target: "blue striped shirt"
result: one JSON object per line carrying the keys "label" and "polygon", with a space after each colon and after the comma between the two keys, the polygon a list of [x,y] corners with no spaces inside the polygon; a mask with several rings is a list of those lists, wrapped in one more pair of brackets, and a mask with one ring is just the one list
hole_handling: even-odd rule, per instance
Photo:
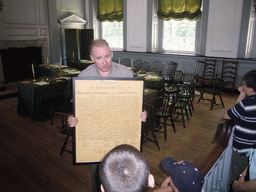
{"label": "blue striped shirt", "polygon": [[237,150],[239,154],[243,155],[245,154],[251,149],[255,148],[256,140],[256,95],[252,95],[247,97],[228,110],[228,116],[232,119],[234,119],[236,123],[234,133],[233,146],[234,150]]}

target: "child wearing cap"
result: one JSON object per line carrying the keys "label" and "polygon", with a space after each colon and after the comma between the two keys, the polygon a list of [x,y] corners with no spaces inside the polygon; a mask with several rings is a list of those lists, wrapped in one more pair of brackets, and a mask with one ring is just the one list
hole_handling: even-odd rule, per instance
{"label": "child wearing cap", "polygon": [[173,192],[171,191],[178,192],[197,192],[201,191],[203,185],[204,179],[204,177],[200,170],[194,165],[191,163],[187,161],[182,161],[178,162],[172,158],[170,157],[166,157],[166,158],[162,160],[162,166],[169,174],[170,172],[170,177],[167,177],[163,182],[160,189],[153,191],[156,192]]}

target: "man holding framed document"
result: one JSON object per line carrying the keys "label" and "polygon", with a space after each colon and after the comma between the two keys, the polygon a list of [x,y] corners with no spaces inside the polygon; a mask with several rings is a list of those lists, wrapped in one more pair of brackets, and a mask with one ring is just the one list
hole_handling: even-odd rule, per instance
{"label": "man holding framed document", "polygon": [[[110,79],[108,78],[124,79],[122,78],[129,79],[133,78],[133,72],[125,66],[112,62],[112,58],[113,54],[110,49],[108,43],[102,39],[94,40],[91,45],[90,52],[91,53],[90,57],[94,64],[88,67],[83,71],[79,74],[78,79],[81,78]],[[96,178],[98,177],[97,173],[98,169],[98,163],[91,164],[92,180],[93,189],[99,191],[99,182]],[[80,82],[75,80],[76,81],[72,83],[78,83],[78,87],[87,86],[87,88],[85,89],[91,93],[95,93],[95,91],[90,90],[96,86],[100,86],[96,82],[90,81],[89,84],[91,85],[89,88],[88,84]],[[79,121],[77,117],[69,116],[67,120],[70,127],[78,126]],[[138,115],[141,121],[145,122],[147,117],[147,113],[148,112],[144,111],[139,114]],[[136,83],[136,81],[125,82],[127,80],[123,80],[122,84],[124,88],[131,87],[127,85],[132,83],[132,82]],[[76,95],[76,99],[81,96],[87,96],[81,99],[88,99],[87,95],[80,88],[80,95]],[[132,87],[130,93],[136,93]],[[120,111],[120,115],[127,115]],[[100,106],[98,112],[102,112]],[[120,87],[117,81],[118,89]],[[142,93],[143,91],[143,86],[139,86],[142,87]],[[80,117],[83,118],[83,117],[80,113]],[[105,113],[112,113],[109,111]],[[117,90],[113,90],[114,93]],[[121,92],[126,94],[127,92]],[[84,85],[79,85],[82,83]],[[81,105],[77,107],[82,107]],[[88,145],[88,142],[85,144]],[[142,103],[141,105],[140,107],[142,107]],[[78,149],[76,146],[76,150]],[[130,101],[133,102],[133,100]],[[77,92],[77,87],[76,90]]]}
{"label": "man holding framed document", "polygon": [[[91,53],[90,57],[94,64],[88,67],[80,73],[78,77],[111,77],[128,78],[132,78],[133,76],[133,72],[125,66],[112,62],[113,53],[111,51],[109,47],[109,45],[106,41],[102,39],[97,39],[99,40],[94,40],[91,45],[90,52]],[[78,124],[78,120],[76,117],[70,116],[68,118],[68,123],[70,127],[74,127]],[[140,114],[139,118],[144,122],[146,121],[147,113],[148,112],[144,111]]]}

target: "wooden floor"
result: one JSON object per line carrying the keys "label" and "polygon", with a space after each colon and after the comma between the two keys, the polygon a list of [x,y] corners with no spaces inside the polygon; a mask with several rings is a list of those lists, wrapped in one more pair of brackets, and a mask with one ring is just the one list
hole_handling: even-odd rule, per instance
{"label": "wooden floor", "polygon": [[[53,127],[50,124],[50,120],[36,122],[27,117],[19,117],[17,114],[17,97],[0,100],[0,127],[1,131],[0,148],[0,157],[1,165],[0,176],[1,184],[0,191],[82,191],[92,191],[91,186],[91,178],[90,165],[80,164],[82,165],[73,165],[72,154],[65,152],[61,157],[59,154],[66,136],[59,133],[61,127],[59,118],[55,118]],[[189,121],[186,120],[186,128],[184,129],[181,122],[176,122],[176,133],[174,133],[172,127],[168,127],[168,137],[165,143],[162,133],[157,133],[157,137],[160,145],[160,150],[158,150],[155,144],[150,142],[143,144],[143,153],[149,161],[151,172],[154,176],[156,181],[156,190],[160,186],[162,181],[168,176],[160,167],[161,160],[168,156],[172,157],[177,160],[185,160],[194,162],[200,154],[202,154],[207,147],[211,142],[213,138],[218,124],[224,111],[230,107],[235,103],[237,96],[231,97],[230,94],[224,94],[223,98],[225,105],[223,109],[221,105],[213,107],[213,111],[210,111],[210,102],[206,100],[200,101],[200,103],[194,102],[194,106],[195,110]],[[66,148],[71,149],[72,144],[70,139]],[[198,97],[194,99],[197,101]],[[9,87],[9,90],[13,88]]]}

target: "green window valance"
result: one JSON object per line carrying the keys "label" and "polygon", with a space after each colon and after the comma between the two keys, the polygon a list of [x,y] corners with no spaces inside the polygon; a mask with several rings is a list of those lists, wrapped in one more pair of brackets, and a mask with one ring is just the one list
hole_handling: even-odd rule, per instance
{"label": "green window valance", "polygon": [[98,8],[97,19],[102,22],[105,21],[123,21],[123,0],[97,0],[98,6]]}
{"label": "green window valance", "polygon": [[202,0],[158,0],[158,11],[157,13],[159,18],[160,18],[164,20],[168,20],[172,19],[179,20],[185,19],[192,20],[198,20],[201,16],[202,13],[200,9],[201,9]]}

